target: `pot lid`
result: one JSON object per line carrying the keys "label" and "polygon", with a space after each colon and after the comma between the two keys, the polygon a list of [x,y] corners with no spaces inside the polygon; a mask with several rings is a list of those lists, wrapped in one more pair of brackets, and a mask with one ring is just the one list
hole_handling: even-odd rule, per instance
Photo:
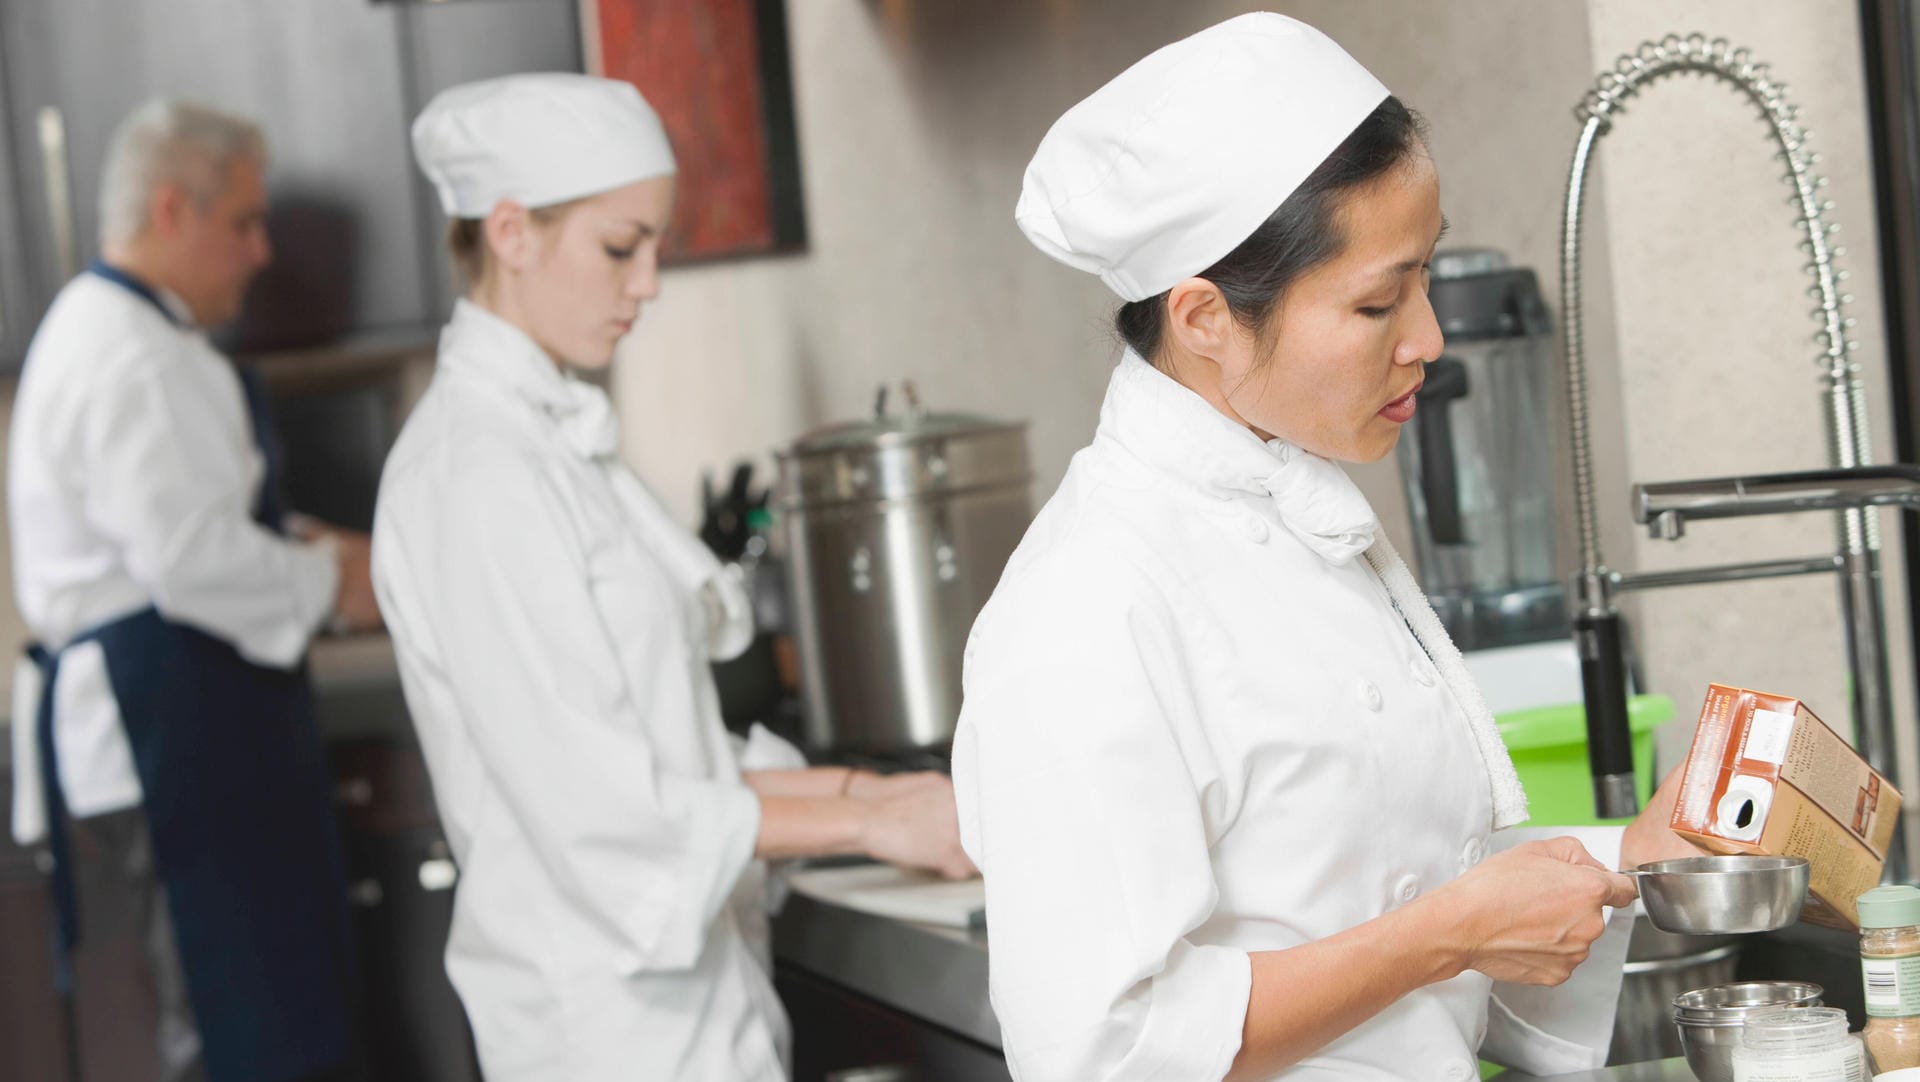
{"label": "pot lid", "polygon": [[873,414],[870,418],[827,425],[800,436],[780,453],[787,455],[808,455],[942,439],[1022,427],[1020,422],[1008,422],[973,414],[931,412],[921,401],[912,380],[900,380],[882,385],[877,390]]}

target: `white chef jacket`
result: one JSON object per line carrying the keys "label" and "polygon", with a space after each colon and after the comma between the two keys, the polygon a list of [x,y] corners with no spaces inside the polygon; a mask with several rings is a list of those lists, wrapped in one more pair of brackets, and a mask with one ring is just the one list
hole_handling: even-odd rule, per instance
{"label": "white chef jacket", "polygon": [[754,858],[760,804],[743,782],[721,721],[709,660],[739,652],[752,633],[745,593],[616,457],[616,423],[603,391],[564,375],[527,335],[482,308],[462,300],[442,335],[435,379],[407,422],[384,470],[374,528],[374,579],[451,848],[462,872],[445,959],[473,1025],[483,1070],[490,1082],[784,1078],[788,1028],[770,982],[760,864]]}
{"label": "white chef jacket", "polygon": [[[1114,372],[1093,445],[1080,452],[1014,555],[969,639],[953,769],[963,845],[986,877],[991,992],[1012,1074],[1023,1082],[1222,1078],[1238,1049],[1250,989],[1249,951],[1289,948],[1333,935],[1407,903],[1469,870],[1488,853],[1492,813],[1488,771],[1459,706],[1340,521],[1338,505],[1364,499],[1337,468],[1279,441],[1265,444],[1131,352]],[[1282,1079],[1470,1079],[1490,1015],[1490,979],[1473,972],[1415,991],[1281,1075]],[[1546,1074],[1603,1062],[1630,921],[1618,920],[1573,981],[1545,999],[1529,992],[1527,1021],[1496,1000],[1489,1051]],[[1606,863],[1617,855],[1617,830],[1595,847]]]}
{"label": "white chef jacket", "polygon": [[[64,286],[35,334],[19,381],[9,437],[8,498],[15,597],[31,634],[52,650],[90,629],[153,605],[165,617],[222,639],[255,664],[286,670],[298,664],[335,601],[338,571],[330,547],[293,542],[257,524],[250,516],[264,471],[238,374],[191,323],[184,303],[160,293],[177,323],[125,287],[87,272]],[[61,782],[70,812],[80,818],[138,805],[142,792],[98,643],[82,643],[63,655],[53,699]],[[42,836],[44,817],[33,724],[41,683],[35,666],[16,665],[13,727],[15,790],[14,833],[23,845]]]}

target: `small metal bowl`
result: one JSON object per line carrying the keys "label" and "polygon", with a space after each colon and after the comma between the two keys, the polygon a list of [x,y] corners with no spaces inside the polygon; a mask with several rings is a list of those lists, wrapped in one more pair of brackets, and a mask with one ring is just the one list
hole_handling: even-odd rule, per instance
{"label": "small metal bowl", "polygon": [[1797,1007],[1822,1006],[1822,986],[1805,982],[1779,981],[1757,981],[1727,984],[1685,992],[1674,998],[1674,1018],[1685,1058],[1694,1074],[1703,1082],[1733,1082],[1732,1055],[1749,1015],[1788,1006]]}
{"label": "small metal bowl", "polygon": [[1799,919],[1805,900],[1810,874],[1810,864],[1803,858],[1733,855],[1692,857],[1644,864],[1634,871],[1649,920],[1660,930],[1675,933],[1708,935],[1762,932],[1786,927]]}

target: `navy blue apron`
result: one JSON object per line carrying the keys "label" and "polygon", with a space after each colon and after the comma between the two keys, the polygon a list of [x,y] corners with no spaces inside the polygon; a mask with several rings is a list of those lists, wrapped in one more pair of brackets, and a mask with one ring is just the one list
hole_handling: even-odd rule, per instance
{"label": "navy blue apron", "polygon": [[[349,1013],[352,946],[339,835],[305,671],[286,672],[254,665],[221,639],[168,620],[151,607],[83,633],[62,649],[88,641],[99,644],[140,777],[157,873],[164,886],[210,1082],[288,1082],[347,1064],[354,1048]],[[71,979],[65,956],[78,941],[78,915],[54,735],[53,694],[61,658],[35,645],[28,650],[43,672],[43,690],[36,723],[54,874],[62,983]],[[271,440],[255,385],[247,387],[256,436],[270,460],[255,518],[278,529]],[[166,310],[142,283],[98,262],[90,270]]]}

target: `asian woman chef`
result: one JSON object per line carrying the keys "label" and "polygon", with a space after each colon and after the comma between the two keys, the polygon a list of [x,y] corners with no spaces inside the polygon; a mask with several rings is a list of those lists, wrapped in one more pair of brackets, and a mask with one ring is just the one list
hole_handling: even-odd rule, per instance
{"label": "asian woman chef", "polygon": [[737,653],[752,635],[744,592],[616,456],[616,422],[604,391],[569,376],[567,367],[604,368],[644,303],[657,295],[656,250],[673,202],[675,162],[658,118],[631,85],[578,75],[534,74],[470,84],[441,93],[414,124],[416,157],[440,196],[470,288],[441,335],[437,371],[385,465],[374,528],[374,575],[449,840],[463,873],[446,957],[489,1080],[784,1079],[789,1033],[769,979],[761,860],[852,851],[961,876],[972,870],[958,847],[950,783],[933,773],[885,779],[842,769],[807,769],[789,747],[791,770],[751,770],[774,740],[759,732],[740,760],[721,725],[708,662]]}
{"label": "asian woman chef", "polygon": [[[1471,1079],[1478,1049],[1544,1075],[1603,1062],[1630,921],[1603,922],[1603,908],[1633,902],[1631,881],[1609,870],[1623,841],[1617,829],[1592,840],[1598,860],[1572,838],[1533,842],[1487,857],[1494,831],[1526,819],[1526,801],[1483,699],[1358,489],[1334,462],[1374,462],[1392,449],[1442,339],[1426,297],[1426,265],[1443,229],[1436,175],[1415,116],[1331,40],[1290,17],[1253,13],[1152,53],[1066,113],[1045,137],[1027,171],[1015,219],[1042,252],[1100,277],[1124,300],[1116,324],[1128,347],[1110,382],[1097,431],[1025,537],[971,635],[953,767],[963,844],[986,876],[993,1001],[1015,1078],[1040,1080]],[[1692,850],[1661,827],[1673,793],[1666,789],[1624,839],[1631,861]]]}

